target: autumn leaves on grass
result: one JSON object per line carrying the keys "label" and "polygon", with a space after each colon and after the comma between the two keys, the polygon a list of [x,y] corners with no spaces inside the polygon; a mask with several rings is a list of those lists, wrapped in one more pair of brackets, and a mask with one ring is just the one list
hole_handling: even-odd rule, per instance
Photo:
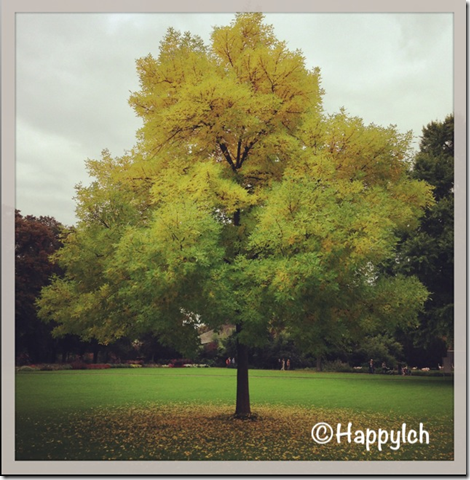
{"label": "autumn leaves on grass", "polygon": [[355,413],[347,410],[331,410],[314,408],[274,406],[256,406],[257,416],[250,421],[235,419],[228,406],[214,405],[199,406],[190,404],[132,406],[91,410],[87,413],[71,414],[67,421],[60,424],[39,426],[43,431],[43,441],[50,445],[45,459],[60,460],[278,460],[288,461],[345,460],[453,460],[453,444],[452,425],[447,422],[434,420],[432,424],[425,425],[430,437],[429,445],[405,444],[395,451],[385,446],[381,452],[373,445],[368,452],[364,445],[342,441],[339,445],[335,439],[324,445],[316,444],[311,438],[311,429],[317,422],[326,422],[332,425],[353,423],[355,429],[395,429],[406,419],[410,425],[417,426],[418,419],[389,418],[376,414]]}

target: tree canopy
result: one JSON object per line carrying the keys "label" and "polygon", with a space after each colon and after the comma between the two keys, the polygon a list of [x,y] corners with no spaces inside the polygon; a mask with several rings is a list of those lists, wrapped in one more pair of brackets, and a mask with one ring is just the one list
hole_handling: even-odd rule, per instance
{"label": "tree canopy", "polygon": [[49,283],[50,277],[54,274],[59,274],[60,270],[51,261],[49,256],[61,246],[59,237],[62,226],[52,217],[35,217],[31,215],[24,216],[16,209],[15,214],[15,346],[17,358],[24,354],[34,361],[50,358],[48,355],[53,346],[50,340],[50,329],[38,320],[35,303],[37,297],[43,287]]}
{"label": "tree canopy", "polygon": [[77,186],[79,222],[56,257],[66,274],[44,290],[39,301],[41,317],[57,321],[56,334],[73,333],[104,342],[149,331],[184,352],[198,343],[196,326],[203,322],[212,328],[230,322],[237,326],[238,362],[237,414],[249,414],[247,346],[260,344],[267,331],[286,329],[304,350],[320,355],[325,344],[368,331],[391,331],[399,325],[414,324],[428,292],[414,276],[386,275],[380,265],[395,257],[398,236],[417,227],[422,210],[434,202],[427,182],[409,177],[410,134],[402,134],[393,126],[366,125],[343,110],[331,116],[323,111],[319,68],[308,69],[300,51],[290,51],[259,14],[238,14],[229,26],[214,28],[209,46],[196,36],[169,28],[156,58],[150,55],[137,61],[140,88],[128,101],[143,121],[134,149],[119,159],[104,151],[101,159],[86,162],[94,181],[89,187]]}
{"label": "tree canopy", "polygon": [[453,347],[454,327],[454,120],[453,115],[449,115],[442,121],[433,121],[423,128],[419,152],[416,156],[411,176],[416,179],[425,181],[432,186],[435,203],[427,208],[418,228],[414,231],[405,234],[399,251],[401,259],[397,269],[401,272],[417,276],[430,292],[430,296],[426,302],[424,311],[420,316],[419,328],[412,334],[415,340],[425,345],[437,338],[443,339],[449,348]]}

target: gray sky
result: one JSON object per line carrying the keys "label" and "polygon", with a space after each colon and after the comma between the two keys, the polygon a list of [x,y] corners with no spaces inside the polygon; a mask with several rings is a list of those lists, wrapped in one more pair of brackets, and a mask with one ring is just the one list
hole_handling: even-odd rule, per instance
{"label": "gray sky", "polygon": [[[25,215],[48,215],[67,225],[75,223],[74,187],[78,182],[89,183],[84,163],[87,158],[99,158],[102,150],[108,148],[113,156],[120,156],[135,144],[135,133],[141,124],[127,103],[130,93],[139,89],[135,60],[149,54],[158,55],[159,43],[169,26],[199,35],[208,43],[213,25],[227,25],[234,17],[230,14],[69,14],[17,14],[16,71],[17,138],[16,143],[16,206]],[[341,14],[290,13],[266,15],[266,22],[272,24],[278,39],[287,41],[289,48],[303,50],[308,68],[320,67],[325,111],[334,113],[344,106],[349,114],[363,118],[365,122],[386,126],[393,124],[402,132],[413,130],[417,147],[423,126],[434,120],[442,120],[453,111],[453,14],[424,13],[408,14]]]}

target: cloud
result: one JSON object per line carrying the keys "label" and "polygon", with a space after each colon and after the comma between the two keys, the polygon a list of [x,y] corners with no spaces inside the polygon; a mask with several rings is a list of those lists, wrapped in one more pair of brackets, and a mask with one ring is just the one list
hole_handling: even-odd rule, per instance
{"label": "cloud", "polygon": [[26,123],[19,121],[17,125],[16,155],[23,160],[16,163],[16,187],[17,207],[26,214],[54,216],[60,222],[71,225],[75,222],[73,197],[75,185],[82,181],[85,185],[90,182],[85,167],[85,153],[82,145],[78,142],[55,133],[42,131]]}
{"label": "cloud", "polygon": [[425,13],[419,14],[408,14],[394,15],[394,20],[399,28],[399,47],[403,54],[407,56],[412,61],[417,57],[428,56],[442,51],[442,47],[448,46],[452,43],[452,39],[449,35],[449,30],[452,25],[453,18],[451,13],[443,14]]}
{"label": "cloud", "polygon": [[361,13],[350,14],[334,13],[330,14],[307,14],[293,17],[277,15],[268,16],[268,20],[274,20],[276,35],[289,39],[289,47],[303,50],[309,67],[317,66],[321,68],[322,84],[325,90],[324,105],[327,112],[332,113],[344,106],[352,115],[360,116],[367,123],[374,123],[385,126],[393,124],[402,132],[413,130],[416,137],[415,148],[418,148],[418,139],[423,127],[433,120],[445,118],[453,109],[452,67],[453,45],[452,16],[448,14],[431,14],[415,13],[393,14]]}
{"label": "cloud", "polygon": [[[17,105],[19,118],[38,128],[44,133],[50,132],[80,141],[89,155],[93,156],[99,141],[104,149],[108,143],[119,145],[122,149],[132,147],[134,131],[129,131],[128,126],[135,116],[127,104],[128,91],[138,87],[133,60],[124,53],[124,41],[113,42],[113,37],[107,34],[98,15],[53,15],[38,19],[34,16],[19,22],[18,27],[22,41],[18,43]],[[135,128],[139,127],[138,121],[134,121]]]}

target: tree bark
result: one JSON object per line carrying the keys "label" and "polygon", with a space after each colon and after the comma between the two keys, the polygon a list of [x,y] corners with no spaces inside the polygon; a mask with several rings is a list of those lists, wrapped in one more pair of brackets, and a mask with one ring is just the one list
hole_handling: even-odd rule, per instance
{"label": "tree bark", "polygon": [[[237,384],[236,407],[235,415],[242,417],[247,416],[251,414],[249,393],[248,370],[248,346],[241,344],[237,337]],[[237,325],[236,330],[238,335],[241,331],[241,325]]]}
{"label": "tree bark", "polygon": [[[244,417],[251,415],[249,392],[248,371],[248,348],[239,341],[239,335],[242,330],[242,324],[236,324],[237,342],[237,383],[236,406],[235,416]],[[241,212],[238,208],[234,213],[233,218],[233,224],[236,228],[240,226],[240,216]]]}

